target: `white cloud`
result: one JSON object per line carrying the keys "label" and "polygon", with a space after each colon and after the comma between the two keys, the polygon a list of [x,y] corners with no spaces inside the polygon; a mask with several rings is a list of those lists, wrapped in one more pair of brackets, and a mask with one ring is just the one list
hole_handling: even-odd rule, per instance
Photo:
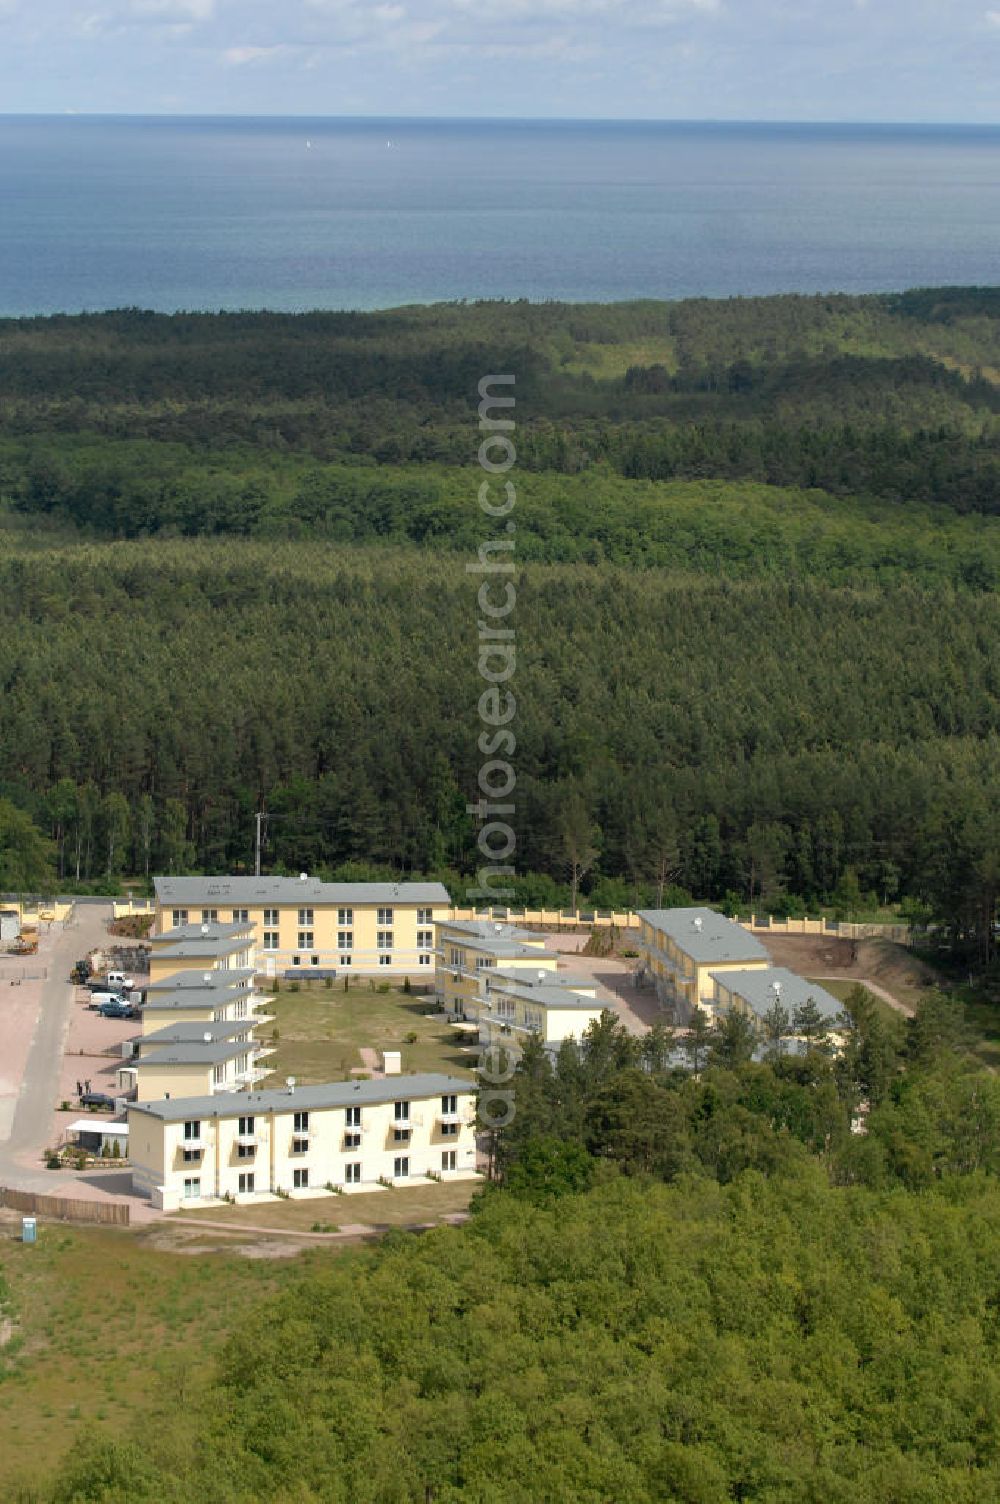
{"label": "white cloud", "polygon": [[259,46],[249,45],[237,46],[226,49],[222,54],[224,62],[230,66],[242,66],[278,56],[292,50],[282,44],[268,46]]}
{"label": "white cloud", "polygon": [[986,21],[989,26],[996,29],[1000,29],[1000,10],[990,10],[985,13]]}
{"label": "white cloud", "polygon": [[215,0],[130,0],[128,8],[130,14],[136,18],[154,20],[158,22],[198,21],[204,22],[212,19],[215,12]]}

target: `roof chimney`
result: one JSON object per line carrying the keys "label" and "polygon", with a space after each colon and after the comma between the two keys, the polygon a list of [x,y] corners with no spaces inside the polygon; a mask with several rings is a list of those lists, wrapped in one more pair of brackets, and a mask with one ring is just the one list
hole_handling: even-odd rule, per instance
{"label": "roof chimney", "polygon": [[203,982],[209,983],[211,979],[211,972],[203,972]]}
{"label": "roof chimney", "polygon": [[694,929],[700,933],[703,929],[703,919],[698,915],[693,921]]}
{"label": "roof chimney", "polygon": [[293,1094],[296,1084],[296,1077],[291,1076],[286,1079],[286,1086],[288,1089],[289,1094]]}
{"label": "roof chimney", "polygon": [[308,880],[308,874],[305,872],[300,872],[299,877],[300,882],[304,882]]}
{"label": "roof chimney", "polygon": [[211,1031],[204,1031],[203,1038],[205,1043],[211,1043],[212,1039]]}
{"label": "roof chimney", "polygon": [[209,932],[209,927],[208,923],[202,923],[200,927],[202,935],[207,935]]}

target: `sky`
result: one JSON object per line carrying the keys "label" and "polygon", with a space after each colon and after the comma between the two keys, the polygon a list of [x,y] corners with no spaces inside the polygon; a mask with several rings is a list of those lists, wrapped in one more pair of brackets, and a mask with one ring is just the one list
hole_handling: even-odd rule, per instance
{"label": "sky", "polygon": [[0,0],[0,112],[472,116],[1000,123],[1000,0],[734,0],[329,0]]}

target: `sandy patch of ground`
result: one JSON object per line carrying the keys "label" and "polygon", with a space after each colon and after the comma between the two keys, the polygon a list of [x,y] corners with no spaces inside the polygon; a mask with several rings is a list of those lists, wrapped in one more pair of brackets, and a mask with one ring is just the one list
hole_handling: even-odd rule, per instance
{"label": "sandy patch of ground", "polygon": [[853,941],[834,937],[767,935],[760,934],[761,939],[776,965],[785,966],[801,975],[818,979],[844,979],[866,984],[872,992],[904,1014],[910,1014],[923,993],[941,982],[936,972],[905,947],[888,941],[878,940]]}

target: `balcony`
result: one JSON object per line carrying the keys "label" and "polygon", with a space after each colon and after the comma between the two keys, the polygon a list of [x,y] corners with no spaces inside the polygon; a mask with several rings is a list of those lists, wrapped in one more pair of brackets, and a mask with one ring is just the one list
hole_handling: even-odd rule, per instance
{"label": "balcony", "polygon": [[[236,1073],[234,1080],[239,1087],[248,1087],[263,1080],[272,1073],[265,1069],[251,1067],[244,1071]],[[232,1088],[228,1084],[213,1088],[218,1091],[226,1091]]]}
{"label": "balcony", "polygon": [[200,1138],[194,1139],[185,1139],[180,1141],[178,1145],[179,1150],[183,1153],[195,1154],[199,1156],[204,1153],[206,1146],[205,1142]]}
{"label": "balcony", "polygon": [[255,1132],[250,1132],[246,1133],[238,1133],[235,1137],[235,1142],[238,1147],[245,1148],[256,1148],[260,1142],[259,1135]]}

